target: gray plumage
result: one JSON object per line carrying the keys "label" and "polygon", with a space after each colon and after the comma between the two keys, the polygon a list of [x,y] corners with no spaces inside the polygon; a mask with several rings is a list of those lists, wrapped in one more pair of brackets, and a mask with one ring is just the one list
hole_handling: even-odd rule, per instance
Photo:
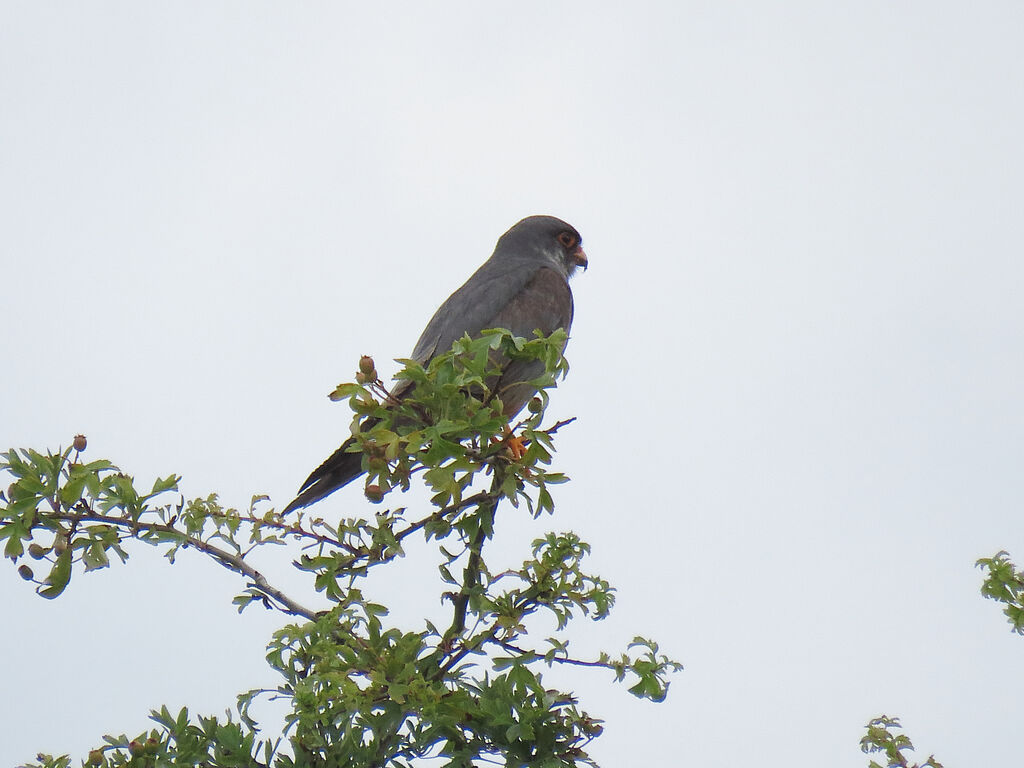
{"label": "gray plumage", "polygon": [[[473,338],[488,328],[506,328],[517,336],[531,338],[536,329],[547,335],[560,328],[569,331],[573,315],[573,302],[568,280],[579,266],[587,267],[587,261],[578,232],[566,222],[551,216],[532,216],[519,221],[499,239],[491,257],[457,290],[436,311],[415,345],[411,358],[426,366],[435,355],[447,352],[455,341],[467,333]],[[303,482],[297,497],[284,509],[283,513],[312,504],[362,475],[361,454],[347,452],[355,438],[350,438]],[[543,363],[514,361],[503,364],[499,380],[493,388],[502,400],[504,411],[510,418],[520,411],[536,392],[528,383],[543,373]],[[400,398],[406,389],[400,385],[394,394]]]}

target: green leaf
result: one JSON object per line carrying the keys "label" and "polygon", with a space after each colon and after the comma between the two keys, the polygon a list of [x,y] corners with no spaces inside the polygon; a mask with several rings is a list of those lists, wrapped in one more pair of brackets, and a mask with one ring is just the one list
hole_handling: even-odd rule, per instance
{"label": "green leaf", "polygon": [[85,548],[82,554],[82,559],[86,572],[107,567],[109,566],[109,560],[102,542],[100,541],[95,541]]}
{"label": "green leaf", "polygon": [[157,478],[154,482],[150,496],[154,496],[165,491],[177,491],[180,480],[180,476],[174,475],[170,475],[163,479]]}
{"label": "green leaf", "polygon": [[4,549],[4,555],[12,559],[16,559],[23,555],[25,550],[23,540],[30,540],[31,536],[28,526],[26,526],[23,520],[19,518],[15,518],[0,526],[0,539],[6,538],[7,542]]}
{"label": "green leaf", "polygon": [[341,383],[328,396],[331,401],[338,401],[353,397],[369,397],[368,393],[365,388],[361,385],[353,383]]}
{"label": "green leaf", "polygon": [[70,581],[72,566],[72,550],[69,546],[57,559],[45,581],[46,585],[38,589],[38,594],[47,599],[53,599],[59,596],[65,589]]}

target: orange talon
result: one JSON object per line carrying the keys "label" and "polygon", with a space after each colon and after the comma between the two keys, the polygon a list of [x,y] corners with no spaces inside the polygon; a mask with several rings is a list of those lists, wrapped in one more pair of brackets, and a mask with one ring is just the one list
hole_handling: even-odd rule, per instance
{"label": "orange talon", "polygon": [[526,452],[526,446],[522,439],[516,436],[512,431],[510,427],[506,426],[506,432],[505,443],[510,453],[515,461],[522,459]]}

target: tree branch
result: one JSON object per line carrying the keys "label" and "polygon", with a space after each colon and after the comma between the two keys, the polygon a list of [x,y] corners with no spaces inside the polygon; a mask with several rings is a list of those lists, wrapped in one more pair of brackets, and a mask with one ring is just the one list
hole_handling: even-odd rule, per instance
{"label": "tree branch", "polygon": [[136,521],[126,518],[100,514],[89,511],[82,512],[57,512],[47,513],[47,517],[69,522],[74,525],[81,521],[103,523],[119,527],[167,534],[183,538],[186,546],[190,546],[210,556],[221,565],[252,580],[251,586],[264,595],[278,603],[284,612],[312,620],[316,618],[317,612],[301,605],[270,584],[262,574],[243,560],[240,556],[188,535],[170,525]]}
{"label": "tree branch", "polygon": [[465,630],[465,620],[471,591],[479,584],[482,549],[488,529],[493,530],[496,508],[501,496],[500,490],[505,476],[503,468],[495,463],[491,491],[486,495],[486,502],[480,502],[478,526],[469,547],[469,556],[463,576],[463,584],[459,593],[453,597],[454,614],[452,623],[442,639],[442,646],[450,642]]}
{"label": "tree branch", "polygon": [[[306,538],[313,539],[317,544],[335,546],[348,552],[354,556],[358,556],[362,554],[359,549],[332,537],[314,531],[312,527],[308,530],[300,527],[300,523],[289,524],[281,521],[264,519],[249,515],[239,515],[238,520],[254,526],[269,527],[281,531],[283,536],[293,536],[297,538]],[[309,544],[305,547],[311,547],[315,544]]]}

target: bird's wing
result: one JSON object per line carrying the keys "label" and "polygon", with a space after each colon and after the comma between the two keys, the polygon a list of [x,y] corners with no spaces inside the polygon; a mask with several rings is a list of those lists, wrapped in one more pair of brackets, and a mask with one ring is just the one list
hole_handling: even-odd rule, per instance
{"label": "bird's wing", "polygon": [[[487,327],[508,328],[516,337],[533,338],[534,330],[539,330],[546,336],[560,328],[569,332],[573,316],[573,300],[570,288],[564,277],[549,268],[539,268],[522,288],[490,322]],[[504,414],[511,417],[519,412],[537,391],[529,383],[544,373],[543,361],[505,361],[498,361],[501,372],[499,380],[490,386],[502,401]]]}
{"label": "bird's wing", "polygon": [[[552,269],[534,263],[512,264],[512,269],[492,270],[481,269],[445,302],[431,320],[416,346],[412,359],[425,365],[434,355],[447,352],[453,343],[466,332],[473,338],[487,328],[506,328],[519,337],[532,338],[535,330],[539,330],[546,336],[560,328],[569,330],[573,315],[573,301],[571,291],[564,277]],[[543,373],[543,363],[511,361],[495,358],[493,362],[502,372],[499,379],[488,383],[490,388],[502,401],[504,412],[510,417],[518,413],[536,391],[527,384]]]}
{"label": "bird's wing", "polygon": [[538,269],[538,264],[510,259],[503,262],[487,261],[458,289],[440,306],[428,323],[416,344],[411,358],[425,366],[436,354],[442,354],[450,349],[455,341],[467,333],[473,338],[486,328],[496,327],[493,320],[513,302],[516,297],[531,280]]}

